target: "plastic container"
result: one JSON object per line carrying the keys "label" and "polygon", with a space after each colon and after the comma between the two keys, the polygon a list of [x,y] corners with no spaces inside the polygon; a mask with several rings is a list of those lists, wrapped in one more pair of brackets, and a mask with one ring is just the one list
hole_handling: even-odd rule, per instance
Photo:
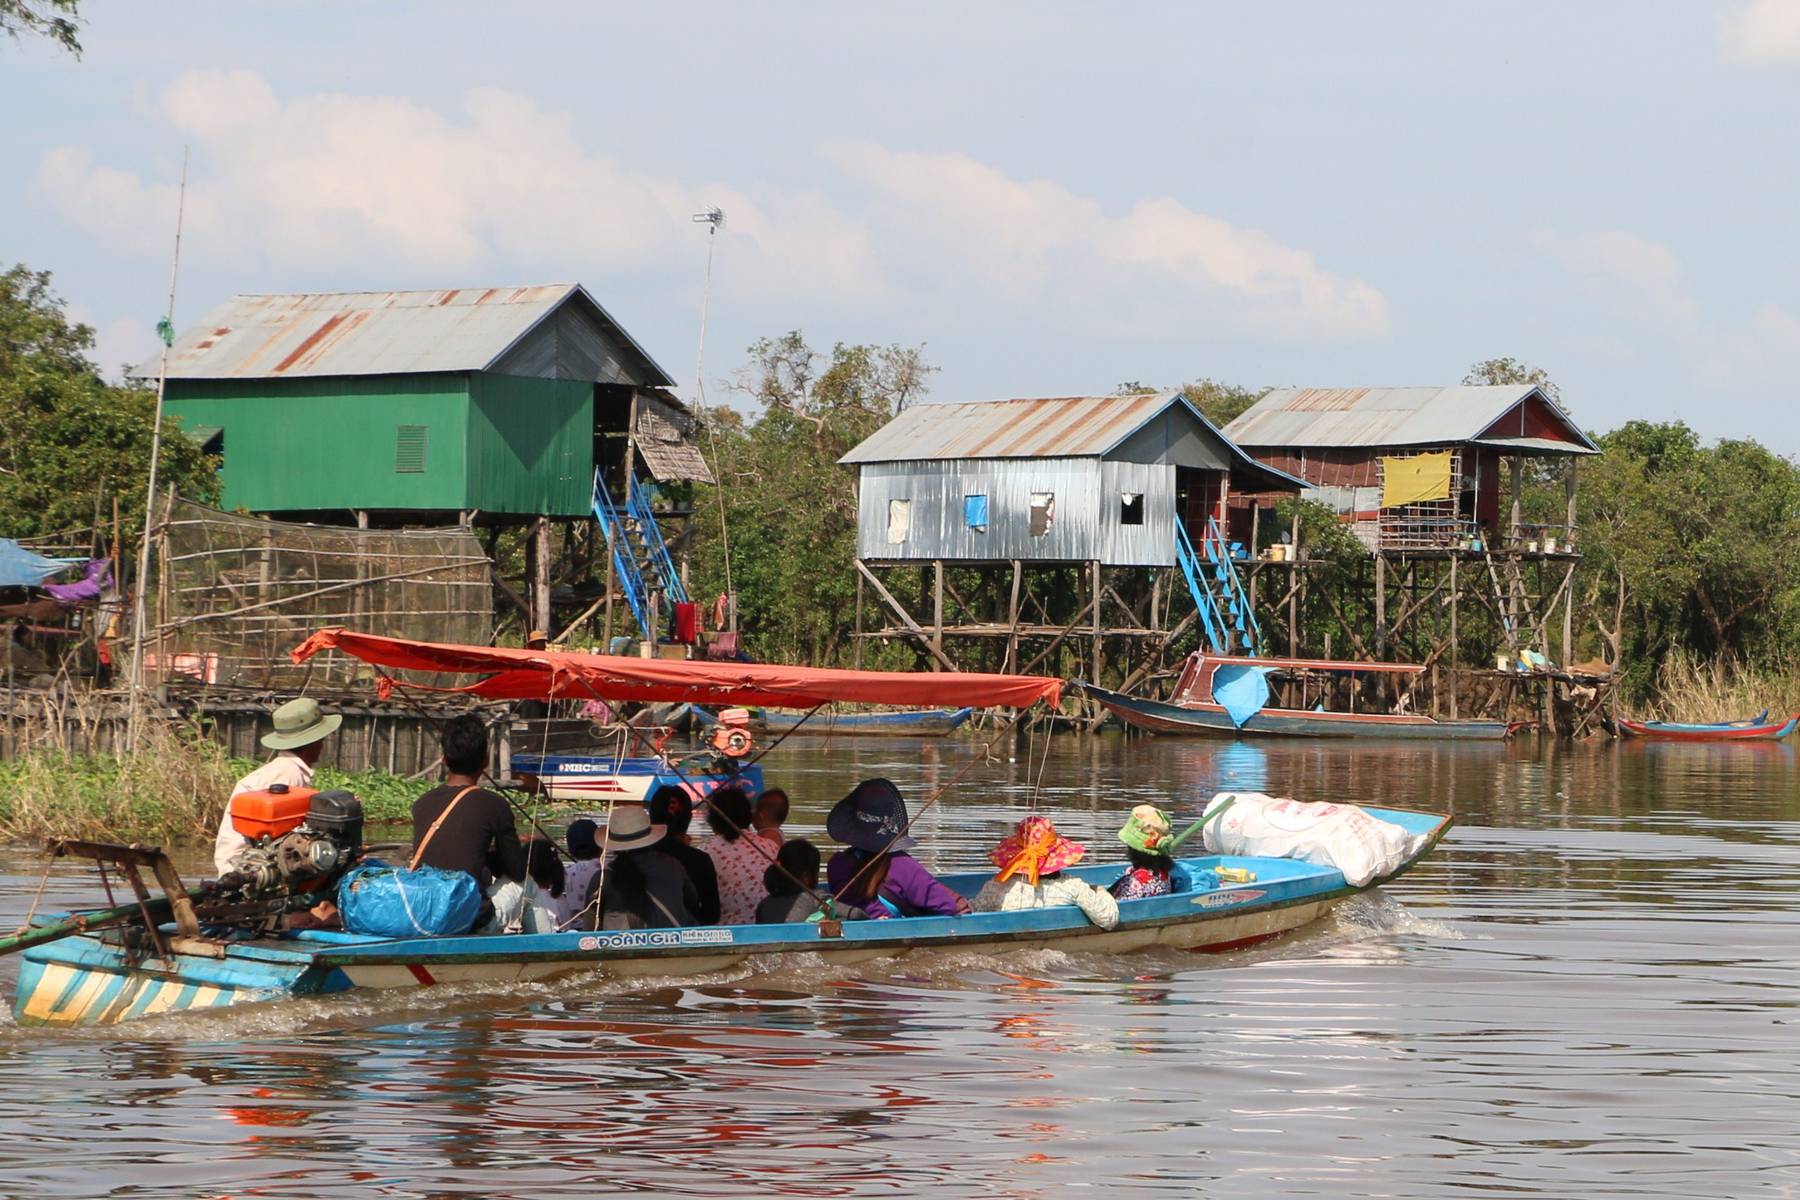
{"label": "plastic container", "polygon": [[230,799],[229,806],[233,828],[242,836],[252,841],[265,837],[279,837],[293,830],[307,817],[316,788],[291,788],[278,784],[266,790],[243,793]]}

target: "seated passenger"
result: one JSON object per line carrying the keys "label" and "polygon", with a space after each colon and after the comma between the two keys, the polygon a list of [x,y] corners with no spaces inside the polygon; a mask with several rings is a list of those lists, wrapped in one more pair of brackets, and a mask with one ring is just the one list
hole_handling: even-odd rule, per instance
{"label": "seated passenger", "polygon": [[558,903],[565,894],[565,878],[563,866],[553,843],[545,838],[534,836],[523,842],[526,859],[526,877],[524,881],[505,880],[495,888],[491,898],[495,908],[494,926],[502,932],[549,933],[559,930]]}
{"label": "seated passenger", "polygon": [[525,858],[512,811],[503,797],[478,785],[489,758],[488,730],[479,717],[468,713],[446,722],[441,737],[441,750],[446,772],[444,783],[420,796],[412,808],[417,865],[470,873],[485,895],[476,930],[499,931],[493,922],[495,887],[509,880],[522,886],[526,877]]}
{"label": "seated passenger", "polygon": [[1074,878],[1064,878],[1059,872],[1081,860],[1086,848],[1059,835],[1049,817],[1035,815],[1024,818],[992,853],[989,859],[1001,870],[982,888],[974,904],[978,912],[1016,911],[1074,903],[1094,925],[1107,930],[1116,926],[1120,917],[1117,902],[1108,891]]}
{"label": "seated passenger", "polygon": [[[802,922],[823,919],[826,909],[817,893],[821,860],[820,851],[809,840],[803,838],[785,841],[776,855],[776,862],[767,869],[764,880],[769,894],[757,907],[756,918],[758,924]],[[840,920],[866,919],[867,914],[858,907],[841,901],[832,902],[831,911]]]}
{"label": "seated passenger", "polygon": [[612,930],[683,927],[694,924],[693,908],[697,900],[693,884],[680,863],[659,848],[668,833],[665,826],[652,824],[646,809],[634,803],[617,808],[608,827],[606,846],[617,853],[600,874],[600,929]]}
{"label": "seated passenger", "polygon": [[[591,894],[593,881],[600,867],[601,855],[597,839],[598,825],[593,819],[583,817],[570,822],[564,836],[571,860],[565,868],[563,889],[552,908],[557,917],[559,927],[573,927],[586,897]],[[594,922],[588,921],[586,925],[591,927]]]}
{"label": "seated passenger", "polygon": [[784,843],[782,828],[788,818],[790,805],[787,793],[782,788],[772,788],[764,791],[756,800],[752,820],[753,829],[758,836],[778,847]]}
{"label": "seated passenger", "polygon": [[716,789],[707,799],[707,821],[715,836],[702,843],[701,848],[712,860],[717,876],[721,925],[754,924],[757,907],[768,893],[762,878],[774,855],[774,849],[752,832],[753,805],[746,793],[733,785]]}
{"label": "seated passenger", "polygon": [[961,915],[971,911],[968,901],[940,882],[907,852],[918,843],[903,834],[909,822],[904,800],[893,783],[885,779],[870,779],[860,784],[834,806],[827,818],[828,836],[848,847],[834,855],[826,868],[831,893],[865,910],[871,918],[929,915]]}
{"label": "seated passenger", "polygon": [[648,805],[651,823],[666,825],[669,833],[658,849],[682,864],[695,888],[697,899],[693,912],[697,925],[715,925],[719,923],[720,907],[717,872],[712,859],[706,852],[695,846],[688,835],[693,809],[691,798],[683,788],[664,785],[653,794]]}
{"label": "seated passenger", "polygon": [[1117,835],[1126,846],[1131,867],[1110,887],[1111,894],[1118,900],[1137,899],[1190,890],[1191,884],[1186,873],[1164,850],[1171,839],[1171,824],[1167,814],[1150,805],[1137,805]]}

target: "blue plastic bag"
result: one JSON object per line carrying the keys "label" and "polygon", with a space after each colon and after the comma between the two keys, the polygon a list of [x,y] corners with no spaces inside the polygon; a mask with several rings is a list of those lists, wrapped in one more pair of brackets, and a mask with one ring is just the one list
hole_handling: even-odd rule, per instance
{"label": "blue plastic bag", "polygon": [[423,867],[406,871],[371,858],[353,869],[338,884],[338,904],[346,931],[395,939],[468,933],[480,912],[482,894],[474,878],[465,872]]}

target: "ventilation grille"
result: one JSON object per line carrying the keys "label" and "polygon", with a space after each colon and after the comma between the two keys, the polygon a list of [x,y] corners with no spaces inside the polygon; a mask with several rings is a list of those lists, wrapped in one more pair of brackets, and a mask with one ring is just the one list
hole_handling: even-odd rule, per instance
{"label": "ventilation grille", "polygon": [[427,427],[423,425],[399,425],[397,429],[395,463],[395,473],[424,473],[426,469]]}

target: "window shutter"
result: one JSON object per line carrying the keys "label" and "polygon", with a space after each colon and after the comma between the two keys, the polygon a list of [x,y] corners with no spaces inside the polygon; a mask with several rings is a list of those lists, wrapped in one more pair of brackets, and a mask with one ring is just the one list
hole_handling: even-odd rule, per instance
{"label": "window shutter", "polygon": [[427,425],[401,425],[397,427],[395,462],[395,473],[424,473],[426,469],[427,435]]}

